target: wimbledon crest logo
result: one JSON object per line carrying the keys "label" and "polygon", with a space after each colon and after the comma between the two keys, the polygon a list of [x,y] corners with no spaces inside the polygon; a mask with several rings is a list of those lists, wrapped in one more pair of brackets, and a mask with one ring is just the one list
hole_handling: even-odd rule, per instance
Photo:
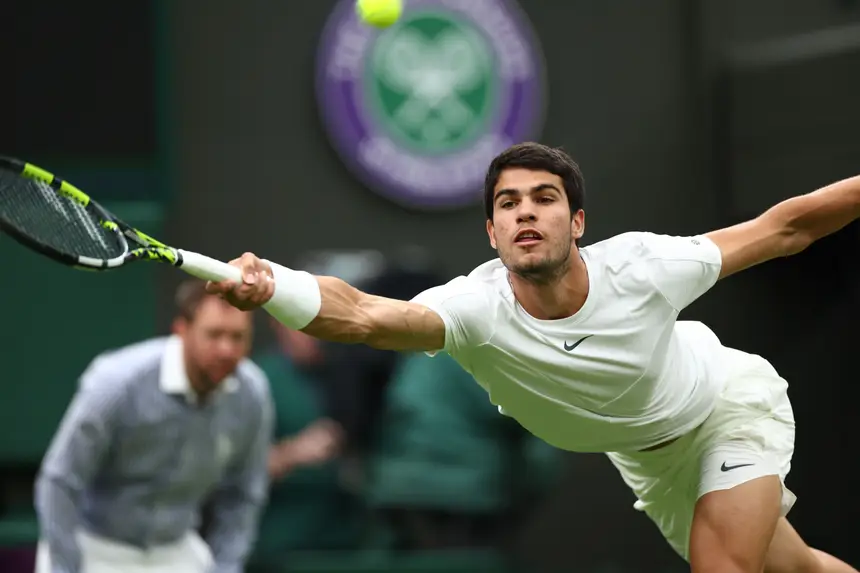
{"label": "wimbledon crest logo", "polygon": [[543,58],[527,20],[512,0],[406,0],[404,14],[396,24],[381,31],[361,23],[354,14],[354,0],[342,0],[330,17],[323,34],[319,57],[317,87],[320,109],[327,132],[345,163],[371,189],[403,205],[427,208],[456,207],[479,200],[485,171],[491,158],[511,144],[537,138],[542,127],[545,99]]}

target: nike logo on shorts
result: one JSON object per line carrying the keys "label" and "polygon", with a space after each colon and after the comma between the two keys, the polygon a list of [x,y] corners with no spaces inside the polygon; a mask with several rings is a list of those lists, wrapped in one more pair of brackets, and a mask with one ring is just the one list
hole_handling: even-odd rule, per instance
{"label": "nike logo on shorts", "polygon": [[750,466],[751,466],[755,465],[751,463],[744,464],[740,464],[729,466],[726,465],[726,462],[723,462],[720,469],[724,472],[730,471],[738,468]]}

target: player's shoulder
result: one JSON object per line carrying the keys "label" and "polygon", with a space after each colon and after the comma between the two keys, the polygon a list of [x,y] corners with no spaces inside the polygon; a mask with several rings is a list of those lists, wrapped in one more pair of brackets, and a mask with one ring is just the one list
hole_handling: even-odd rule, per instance
{"label": "player's shoulder", "polygon": [[679,248],[674,243],[682,238],[641,231],[630,231],[613,236],[582,248],[582,253],[589,265],[601,279],[599,283],[618,292],[646,294],[653,292],[652,277],[655,267],[660,265],[660,261],[673,257]]}
{"label": "player's shoulder", "polygon": [[485,262],[475,268],[467,274],[457,277],[448,283],[456,290],[465,293],[476,294],[486,298],[494,298],[500,296],[504,296],[505,292],[510,291],[510,286],[508,280],[507,269],[498,257]]}
{"label": "player's shoulder", "polygon": [[466,275],[457,276],[446,283],[426,290],[413,297],[412,302],[425,306],[438,314],[446,324],[446,349],[451,353],[455,347],[461,352],[468,347],[478,346],[490,340],[495,332],[498,317],[504,306],[505,296],[502,284],[507,284],[503,267],[500,261],[488,261]]}
{"label": "player's shoulder", "polygon": [[644,231],[630,231],[613,236],[584,248],[593,256],[601,258],[616,266],[632,262],[639,262],[657,259],[680,258],[699,255],[704,256],[710,256],[714,246],[709,239],[700,235],[693,236],[662,234]]}
{"label": "player's shoulder", "polygon": [[87,366],[80,378],[78,386],[80,391],[119,395],[125,393],[134,382],[150,374],[154,374],[158,371],[167,342],[167,337],[156,337],[117,348],[107,350],[95,356]]}
{"label": "player's shoulder", "polygon": [[590,262],[601,265],[615,271],[621,270],[636,262],[642,261],[648,254],[649,232],[631,231],[612,236],[581,248],[582,253],[589,257]]}
{"label": "player's shoulder", "polygon": [[585,247],[590,250],[622,257],[637,253],[643,252],[648,249],[649,244],[656,235],[654,233],[643,231],[628,231],[611,236],[594,243]]}
{"label": "player's shoulder", "polygon": [[504,293],[501,285],[507,285],[504,267],[499,259],[494,259],[480,265],[467,274],[457,276],[444,283],[426,290],[415,297],[415,301],[430,300],[469,299],[478,305],[488,302]]}

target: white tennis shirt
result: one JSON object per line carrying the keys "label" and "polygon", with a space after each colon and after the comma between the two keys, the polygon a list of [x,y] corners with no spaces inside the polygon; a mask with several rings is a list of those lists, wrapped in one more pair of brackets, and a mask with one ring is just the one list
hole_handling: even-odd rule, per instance
{"label": "white tennis shirt", "polygon": [[488,392],[490,401],[536,436],[561,449],[580,452],[618,452],[643,450],[684,434],[702,423],[711,411],[725,381],[721,342],[709,328],[699,322],[677,321],[679,312],[716,284],[721,267],[721,251],[706,237],[679,237],[632,231],[580,249],[589,276],[589,292],[583,307],[573,316],[556,320],[538,320],[527,313],[516,303],[505,268],[497,258],[481,265],[468,274],[421,293],[412,300],[436,311],[446,323],[445,350]]}

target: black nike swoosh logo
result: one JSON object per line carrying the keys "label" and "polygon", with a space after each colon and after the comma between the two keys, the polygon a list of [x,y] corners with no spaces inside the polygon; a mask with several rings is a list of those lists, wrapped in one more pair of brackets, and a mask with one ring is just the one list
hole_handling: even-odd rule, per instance
{"label": "black nike swoosh logo", "polygon": [[754,464],[750,463],[746,464],[740,464],[731,466],[727,466],[725,462],[723,462],[720,469],[724,472],[730,471],[741,467],[753,466]]}
{"label": "black nike swoosh logo", "polygon": [[567,342],[564,343],[564,349],[567,351],[571,351],[573,350],[585,340],[594,335],[588,335],[575,342],[574,344],[570,345],[569,346]]}

